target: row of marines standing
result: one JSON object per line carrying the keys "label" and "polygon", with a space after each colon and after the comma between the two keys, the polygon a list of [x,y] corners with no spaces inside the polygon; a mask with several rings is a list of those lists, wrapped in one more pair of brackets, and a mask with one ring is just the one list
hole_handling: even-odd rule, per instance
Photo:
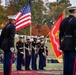
{"label": "row of marines standing", "polygon": [[48,50],[46,46],[45,47],[44,36],[40,36],[40,42],[37,42],[37,36],[35,36],[34,35],[33,40],[34,41],[30,42],[30,38],[28,37],[26,37],[26,42],[23,42],[23,38],[24,39],[21,35],[19,38],[19,40],[16,44],[17,52],[17,70],[22,70],[22,66],[23,56],[25,60],[24,62],[26,63],[24,63],[25,67],[25,70],[30,70],[30,63],[31,65],[32,70],[37,70],[37,58],[39,55],[39,68],[38,66],[39,70],[44,70],[44,68],[46,65],[46,57],[48,54]]}

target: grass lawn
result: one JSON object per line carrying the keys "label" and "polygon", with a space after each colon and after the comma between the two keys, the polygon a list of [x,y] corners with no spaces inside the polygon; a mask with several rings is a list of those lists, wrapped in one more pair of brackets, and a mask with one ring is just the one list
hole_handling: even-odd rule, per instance
{"label": "grass lawn", "polygon": [[[44,68],[48,69],[50,68],[53,69],[62,69],[63,67],[64,66],[60,63],[47,63],[46,67]],[[0,70],[3,70],[3,64],[0,64]],[[16,69],[16,65],[14,63],[12,67],[14,68],[12,69]]]}
{"label": "grass lawn", "polygon": [[[54,55],[54,51],[50,42],[49,42],[45,44],[48,48],[48,56],[51,58],[56,58],[55,53]],[[59,58],[62,59],[62,56]]]}
{"label": "grass lawn", "polygon": [[46,67],[47,68],[51,68],[62,69],[63,68],[63,64],[59,63],[48,63]]}

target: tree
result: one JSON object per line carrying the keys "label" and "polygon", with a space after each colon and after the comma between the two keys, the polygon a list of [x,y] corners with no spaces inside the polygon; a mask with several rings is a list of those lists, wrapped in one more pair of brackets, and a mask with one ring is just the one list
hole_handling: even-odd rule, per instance
{"label": "tree", "polygon": [[60,0],[59,3],[66,5],[70,4],[70,0]]}
{"label": "tree", "polygon": [[[32,23],[35,23],[35,25],[40,23],[41,24],[44,16],[43,11],[45,11],[45,9],[44,4],[42,0],[40,0],[37,2],[34,1],[36,0],[31,0],[31,5],[32,19]],[[11,0],[10,2],[10,6],[8,8],[7,6],[6,13],[7,15],[11,15],[12,13],[12,15],[18,13],[28,2],[28,0],[19,0],[17,3],[15,0]],[[27,27],[17,32],[19,34],[24,34],[28,35],[28,33],[25,33],[30,31],[30,27]],[[14,10],[14,11],[13,12],[13,10]],[[26,32],[26,30],[27,30],[27,31]]]}
{"label": "tree", "polygon": [[66,8],[71,5],[69,0],[56,0],[59,2],[51,2],[49,5],[50,12],[49,10],[48,15],[48,20],[46,21],[48,24],[50,28],[50,25],[52,25],[50,22],[50,20],[56,21],[59,16],[64,10],[65,9],[66,14],[65,15],[69,14],[68,13],[67,9]]}
{"label": "tree", "polygon": [[1,0],[0,0],[0,7],[2,2]]}
{"label": "tree", "polygon": [[[34,1],[36,0],[30,0],[31,2],[31,8],[32,18],[32,22],[36,24],[42,23],[43,17],[44,16],[43,11],[46,11],[46,7],[45,9],[44,4],[42,0],[40,0],[37,2]],[[28,0],[20,0],[17,2],[14,1],[16,0],[12,0],[10,1],[10,5],[7,9],[7,13],[10,14],[15,14],[28,3]],[[14,12],[13,10],[14,8]]]}
{"label": "tree", "polygon": [[[32,11],[32,19],[33,23],[38,24],[42,24],[42,20],[44,19],[44,15],[43,12],[46,11],[46,7],[45,9],[44,4],[42,0],[37,1],[39,2],[32,2],[32,6],[31,4],[32,8],[31,7]],[[33,0],[33,1],[34,1],[35,0]]]}
{"label": "tree", "polygon": [[0,7],[0,28],[2,28],[2,26],[1,26],[4,21],[5,19],[6,21],[6,16],[4,8],[1,6]]}
{"label": "tree", "polygon": [[38,36],[44,35],[46,37],[49,32],[49,28],[48,25],[36,25],[38,26],[33,26],[32,31],[32,35],[35,36],[35,35]]}
{"label": "tree", "polygon": [[[47,24],[49,27],[49,29],[54,22],[54,20],[55,22],[63,10],[67,7],[71,5],[69,0],[57,0],[57,2],[53,2],[46,4],[49,9],[49,12],[46,14],[42,13],[45,12],[47,10],[44,5],[43,0],[38,0],[38,2],[35,2],[35,0],[29,0],[31,1],[31,5],[32,19],[32,23],[37,26],[35,27],[38,28],[36,27],[40,25],[42,27],[43,24],[44,27],[44,24]],[[14,15],[18,13],[28,2],[28,0],[10,0],[10,5],[6,8],[3,9],[3,8],[4,7],[0,6],[0,21],[1,19],[0,24],[1,24],[6,22],[8,14],[9,15]],[[27,27],[17,32],[19,34],[23,34],[30,35],[30,27],[31,26]],[[43,28],[42,29],[40,27],[40,29],[35,29],[35,32],[39,35],[37,36],[44,34],[40,32],[43,32],[39,30],[41,29],[42,30]],[[67,10],[65,10],[66,12],[66,16],[68,14]],[[32,34],[35,35],[35,33]],[[33,30],[32,32],[34,32]]]}
{"label": "tree", "polygon": [[35,36],[41,36],[41,32],[40,34],[39,29],[42,27],[39,25],[32,25],[32,35]]}
{"label": "tree", "polygon": [[[28,0],[10,0],[10,4],[6,9],[6,14],[9,15],[16,15],[28,2]],[[23,29],[15,33],[19,34],[23,34],[30,35],[30,27],[27,27]]]}
{"label": "tree", "polygon": [[42,25],[40,31],[41,35],[44,35],[46,37],[49,33],[49,29],[48,25]]}

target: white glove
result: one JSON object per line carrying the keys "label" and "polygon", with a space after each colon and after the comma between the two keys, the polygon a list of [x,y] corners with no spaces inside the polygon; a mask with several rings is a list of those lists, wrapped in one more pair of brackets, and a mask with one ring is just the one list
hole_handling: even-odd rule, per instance
{"label": "white glove", "polygon": [[44,56],[46,56],[44,52],[43,55]]}
{"label": "white glove", "polygon": [[10,50],[12,52],[14,52],[14,47],[11,47]]}
{"label": "white glove", "polygon": [[18,48],[21,49],[23,49],[23,47]]}
{"label": "white glove", "polygon": [[76,51],[76,46],[75,49]]}
{"label": "white glove", "polygon": [[19,52],[22,54],[24,54],[24,52]]}

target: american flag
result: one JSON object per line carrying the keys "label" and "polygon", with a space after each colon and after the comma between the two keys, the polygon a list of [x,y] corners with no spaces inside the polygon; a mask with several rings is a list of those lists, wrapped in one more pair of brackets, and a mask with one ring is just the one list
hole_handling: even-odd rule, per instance
{"label": "american flag", "polygon": [[18,31],[24,28],[25,27],[30,25],[31,23],[31,14],[30,3],[30,2],[26,4],[28,5],[26,5],[20,10],[16,16],[16,20],[15,23],[16,27],[16,31]]}

